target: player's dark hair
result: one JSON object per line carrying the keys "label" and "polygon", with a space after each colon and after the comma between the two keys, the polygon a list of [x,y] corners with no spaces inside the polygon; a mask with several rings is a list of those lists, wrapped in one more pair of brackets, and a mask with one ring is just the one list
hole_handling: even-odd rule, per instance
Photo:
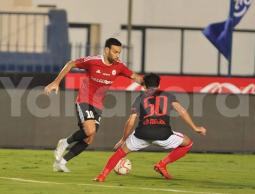
{"label": "player's dark hair", "polygon": [[113,38],[110,38],[106,40],[105,43],[105,49],[106,47],[111,48],[112,45],[118,46],[122,46],[121,42],[117,39]]}
{"label": "player's dark hair", "polygon": [[160,83],[160,77],[157,75],[153,73],[151,73],[144,76],[144,85],[147,87],[145,88],[149,88],[158,87]]}

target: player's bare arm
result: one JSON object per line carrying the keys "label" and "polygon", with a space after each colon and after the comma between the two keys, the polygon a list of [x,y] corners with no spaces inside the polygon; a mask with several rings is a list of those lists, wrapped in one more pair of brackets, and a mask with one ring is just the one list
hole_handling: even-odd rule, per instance
{"label": "player's bare arm", "polygon": [[132,79],[136,82],[140,84],[144,83],[143,82],[143,77],[142,76],[137,74],[138,73],[133,73],[131,77],[131,79]]}
{"label": "player's bare arm", "polygon": [[58,75],[54,81],[49,84],[44,88],[44,92],[48,95],[53,91],[56,91],[54,92],[58,93],[59,87],[59,85],[61,81],[70,70],[75,67],[75,63],[73,61],[69,61],[63,68]]}
{"label": "player's bare arm", "polygon": [[114,149],[116,149],[120,147],[125,141],[129,135],[133,132],[135,124],[137,118],[137,114],[135,113],[133,114],[131,114],[125,124],[123,136],[119,141],[114,147]]}
{"label": "player's bare arm", "polygon": [[196,132],[202,135],[206,135],[206,128],[205,128],[201,126],[196,126],[191,118],[191,117],[187,111],[181,104],[177,102],[173,102],[172,105],[173,107],[178,113],[185,122]]}

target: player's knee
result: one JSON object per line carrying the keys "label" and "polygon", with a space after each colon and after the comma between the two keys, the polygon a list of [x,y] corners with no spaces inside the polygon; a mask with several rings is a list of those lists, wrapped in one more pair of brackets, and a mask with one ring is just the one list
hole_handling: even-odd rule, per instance
{"label": "player's knee", "polygon": [[193,146],[193,142],[190,138],[190,142],[189,140],[187,147],[188,146],[191,148]]}
{"label": "player's knee", "polygon": [[84,138],[84,142],[89,145],[93,142],[94,139],[94,135],[93,135],[89,137],[85,139]]}
{"label": "player's knee", "polygon": [[90,127],[83,125],[83,128],[82,126],[84,133],[85,131],[86,136],[88,137],[94,135],[96,132],[96,128],[94,127]]}
{"label": "player's knee", "polygon": [[93,136],[95,134],[96,130],[94,129],[89,129],[91,130],[86,130],[85,132],[88,137]]}
{"label": "player's knee", "polygon": [[184,137],[183,141],[182,146],[189,146],[187,145],[192,146],[193,144],[193,142],[188,136],[184,135]]}

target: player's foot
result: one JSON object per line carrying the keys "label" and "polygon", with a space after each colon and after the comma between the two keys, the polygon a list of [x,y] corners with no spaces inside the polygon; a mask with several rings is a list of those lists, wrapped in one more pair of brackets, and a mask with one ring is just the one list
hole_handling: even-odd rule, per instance
{"label": "player's foot", "polygon": [[53,171],[56,172],[64,172],[67,173],[71,171],[65,166],[67,165],[63,164],[59,163],[61,162],[55,161],[53,165]]}
{"label": "player's foot", "polygon": [[172,177],[168,172],[166,168],[166,165],[162,164],[161,160],[160,162],[154,165],[154,170],[159,173],[163,176],[164,176],[165,179],[172,179]]}
{"label": "player's foot", "polygon": [[101,174],[100,174],[92,180],[99,182],[104,182],[106,178],[107,177]]}
{"label": "player's foot", "polygon": [[69,144],[67,143],[67,139],[60,139],[58,142],[57,146],[54,152],[54,154],[56,161],[61,161],[59,160],[63,157],[62,156]]}

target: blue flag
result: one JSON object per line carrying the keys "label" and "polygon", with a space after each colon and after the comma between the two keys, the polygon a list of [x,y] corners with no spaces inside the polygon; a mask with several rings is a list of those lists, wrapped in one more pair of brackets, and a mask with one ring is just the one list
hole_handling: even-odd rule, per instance
{"label": "blue flag", "polygon": [[231,55],[232,37],[232,32],[234,28],[240,21],[247,11],[252,1],[253,0],[231,0],[230,11],[229,17],[226,21],[218,23],[214,23],[207,26],[203,31],[203,33],[209,40],[219,51],[221,53],[225,56],[226,59],[230,60]]}

